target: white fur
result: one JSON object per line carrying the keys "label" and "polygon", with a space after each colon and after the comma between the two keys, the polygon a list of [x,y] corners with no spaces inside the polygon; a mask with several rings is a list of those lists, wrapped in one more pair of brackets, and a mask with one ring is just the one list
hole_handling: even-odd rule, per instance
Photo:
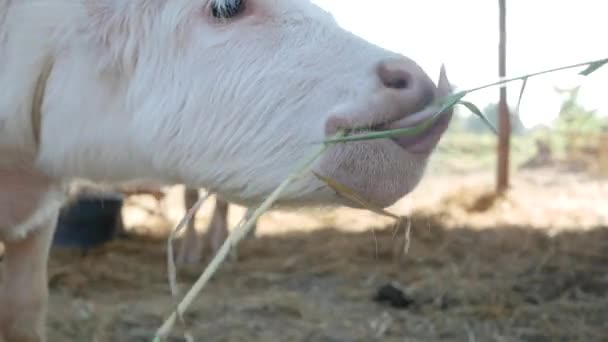
{"label": "white fur", "polygon": [[[328,122],[346,122],[358,128],[396,120],[415,111],[428,84],[433,84],[415,63],[371,44],[338,27],[330,15],[306,0],[245,0],[246,12],[237,18],[220,22],[210,17],[210,0],[0,0],[0,188],[0,240],[24,236],[22,261],[8,258],[14,268],[24,272],[19,279],[38,279],[44,275],[27,264],[45,265],[52,231],[34,232],[33,226],[52,227],[42,221],[58,210],[51,200],[59,184],[77,179],[114,183],[153,181],[168,184],[182,183],[195,188],[207,188],[231,202],[250,205],[265,199],[326,136]],[[382,206],[388,206],[413,189],[421,178],[429,153],[414,154],[387,140],[333,146],[315,165],[315,171],[353,188],[368,200]],[[310,174],[289,188],[280,202],[286,204],[344,204],[334,192]],[[412,76],[410,81],[424,85],[418,92],[387,89],[378,75],[378,63],[394,58]],[[10,315],[0,313],[0,340],[24,335],[44,335],[36,329],[17,329],[9,323],[23,316],[40,323],[43,307],[34,312],[18,303]],[[46,288],[40,287],[28,300],[44,302]],[[36,86],[41,85],[42,102],[39,107],[34,99]],[[47,80],[39,81],[45,65],[53,66]],[[33,123],[40,118],[40,132]]]}
{"label": "white fur", "polygon": [[[121,182],[147,178],[167,183],[181,183],[211,189],[238,203],[263,200],[316,146],[312,144],[323,139],[326,120],[342,108],[369,108],[370,112],[382,110],[373,94],[377,91],[378,83],[375,67],[379,61],[396,56],[340,29],[328,14],[305,0],[250,0],[246,3],[260,14],[222,24],[214,23],[206,12],[209,8],[207,1],[165,0],[44,0],[14,1],[2,0],[0,9],[5,15],[1,23],[0,82],[5,90],[0,95],[0,149],[31,156],[37,168],[57,179],[87,178],[96,181]],[[325,167],[319,162],[316,169],[337,172],[343,163],[359,163],[358,180],[383,176],[388,171],[402,173],[400,186],[371,179],[375,187],[404,194],[414,187],[421,175],[426,159],[400,150],[386,141],[337,147],[325,157]],[[42,64],[52,60],[53,69],[46,85],[42,107],[41,143],[38,151],[32,143],[30,115],[33,89]],[[284,200],[298,203],[332,203],[337,200],[330,190],[310,174],[290,188]],[[395,194],[390,194],[383,204],[395,201]]]}

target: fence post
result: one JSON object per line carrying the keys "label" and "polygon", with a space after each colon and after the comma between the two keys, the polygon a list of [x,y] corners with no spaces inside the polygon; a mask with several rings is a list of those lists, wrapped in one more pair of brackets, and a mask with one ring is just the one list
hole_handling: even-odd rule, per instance
{"label": "fence post", "polygon": [[598,153],[599,175],[601,177],[608,177],[608,130],[605,130],[599,134],[599,140]]}
{"label": "fence post", "polygon": [[[505,193],[509,185],[509,160],[511,127],[509,111],[507,103],[507,89],[505,84],[500,85],[499,114],[499,134],[497,154],[498,162],[497,168],[496,191],[499,194]],[[506,75],[506,0],[499,0],[499,76],[502,80]]]}

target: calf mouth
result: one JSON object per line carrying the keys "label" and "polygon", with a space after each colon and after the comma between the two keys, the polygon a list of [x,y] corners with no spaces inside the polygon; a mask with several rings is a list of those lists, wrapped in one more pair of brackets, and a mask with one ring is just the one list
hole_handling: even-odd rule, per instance
{"label": "calf mouth", "polygon": [[[442,111],[441,105],[437,103],[427,105],[424,109],[408,115],[398,120],[374,125],[363,128],[355,128],[347,130],[348,134],[354,137],[371,133],[381,133],[390,130],[402,129],[411,130],[411,132],[396,136],[389,137],[389,139],[405,150],[413,154],[427,154],[431,153],[448,127],[453,114],[453,109],[451,108]],[[438,85],[436,92],[436,99],[440,99],[451,95],[451,88],[447,79],[444,68],[442,68]]]}
{"label": "calf mouth", "polygon": [[[433,110],[427,110],[433,114],[426,117],[426,121],[421,122],[417,125],[427,125],[421,131],[415,134],[392,137],[391,140],[410,153],[419,154],[429,154],[435,147],[448,127],[452,117],[452,110],[440,113],[437,113],[438,109],[434,107]],[[387,129],[395,129],[415,127],[416,126],[404,126],[397,124],[390,124]]]}

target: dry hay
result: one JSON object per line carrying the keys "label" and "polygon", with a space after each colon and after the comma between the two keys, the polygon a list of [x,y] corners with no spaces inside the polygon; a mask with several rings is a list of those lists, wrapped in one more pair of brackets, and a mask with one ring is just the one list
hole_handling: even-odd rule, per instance
{"label": "dry hay", "polygon": [[[260,220],[258,239],[243,241],[239,247],[239,261],[225,264],[184,316],[189,329],[197,341],[575,341],[605,341],[608,330],[608,228],[594,210],[603,204],[594,203],[608,194],[606,186],[593,180],[536,170],[531,173],[518,173],[511,194],[497,200],[489,195],[487,184],[479,174],[469,179],[437,178],[422,185],[418,191],[391,211],[400,213],[411,202],[415,202],[409,254],[402,255],[404,225],[394,239],[391,220],[363,211],[341,209],[329,212],[269,213]],[[166,234],[171,225],[152,220],[160,227],[130,227],[131,235],[83,255],[76,251],[54,250],[50,259],[49,280],[50,290],[49,341],[149,341],[172,307],[166,267]],[[398,308],[372,300],[378,289],[393,282],[400,285],[411,305]],[[186,291],[206,266],[202,263],[198,268],[180,272],[179,285]],[[212,206],[207,206],[198,219],[201,224],[207,223]],[[237,222],[244,210],[231,210],[231,224]],[[175,202],[166,205],[181,207],[180,194],[172,194]],[[179,324],[171,341],[181,341]],[[378,254],[370,231],[376,229]],[[579,222],[581,208],[586,220]]]}
{"label": "dry hay", "polygon": [[[369,232],[347,232],[330,228],[288,234],[266,235],[240,244],[240,262],[225,264],[185,316],[193,336],[206,341],[405,341],[466,341],[474,339],[478,341],[601,341],[608,331],[605,324],[608,318],[608,228],[577,232],[566,232],[550,237],[541,231],[515,227],[484,229],[444,229],[440,222],[428,217],[416,217],[412,222],[412,246],[408,254],[399,259],[393,258],[401,242],[393,239],[393,226],[376,231],[380,250],[377,256]],[[54,251],[50,271],[51,299],[50,332],[52,341],[149,341],[171,306],[166,277],[164,240],[144,240],[139,238],[116,241],[80,259],[71,252]],[[371,300],[379,286],[397,281],[414,304],[405,309],[397,309]],[[181,286],[188,287],[198,277],[200,269],[181,273]],[[179,329],[173,340],[179,342]]]}

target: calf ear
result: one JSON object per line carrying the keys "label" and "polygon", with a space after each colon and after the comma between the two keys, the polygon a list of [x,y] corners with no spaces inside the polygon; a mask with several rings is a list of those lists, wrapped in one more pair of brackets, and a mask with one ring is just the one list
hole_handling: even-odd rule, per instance
{"label": "calf ear", "polygon": [[145,38],[144,17],[143,11],[138,11],[137,7],[141,5],[142,1],[132,0],[127,1],[107,0],[86,0],[86,7],[89,21],[88,25],[94,44],[99,50],[100,69],[117,71],[122,74],[132,72],[136,67],[142,43]]}

